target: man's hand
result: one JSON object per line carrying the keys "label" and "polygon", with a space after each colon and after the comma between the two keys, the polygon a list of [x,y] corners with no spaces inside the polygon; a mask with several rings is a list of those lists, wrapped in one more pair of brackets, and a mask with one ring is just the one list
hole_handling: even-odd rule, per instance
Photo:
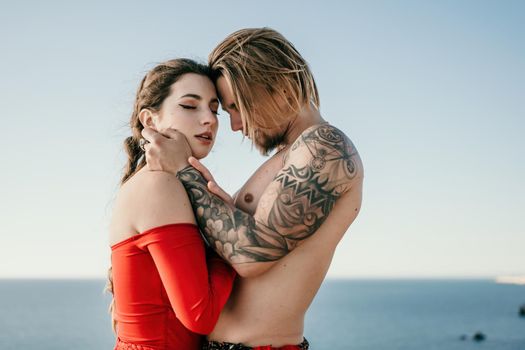
{"label": "man's hand", "polygon": [[233,198],[218,185],[214,179],[213,175],[211,173],[200,161],[193,157],[190,157],[188,160],[191,166],[192,166],[201,173],[207,182],[207,186],[211,193],[216,195],[221,198],[224,202],[233,206],[234,202]]}
{"label": "man's hand", "polygon": [[168,129],[162,133],[160,133],[150,128],[144,128],[141,135],[149,142],[144,146],[147,165],[148,169],[154,171],[165,171],[175,175],[181,170],[188,166],[188,157],[191,156],[191,149],[185,136],[176,130],[172,129]]}

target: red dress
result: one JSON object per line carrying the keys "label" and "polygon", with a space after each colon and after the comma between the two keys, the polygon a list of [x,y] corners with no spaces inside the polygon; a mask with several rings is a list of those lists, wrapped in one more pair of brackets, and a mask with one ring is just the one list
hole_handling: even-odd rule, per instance
{"label": "red dress", "polygon": [[112,246],[112,262],[115,305],[115,318],[117,322],[117,343],[115,349],[142,349],[146,350],[175,349],[199,349],[202,338],[201,334],[208,334],[213,330],[220,313],[230,294],[235,276],[235,271],[217,256],[206,257],[205,247],[197,227],[192,224],[172,224],[154,228],[133,236]]}

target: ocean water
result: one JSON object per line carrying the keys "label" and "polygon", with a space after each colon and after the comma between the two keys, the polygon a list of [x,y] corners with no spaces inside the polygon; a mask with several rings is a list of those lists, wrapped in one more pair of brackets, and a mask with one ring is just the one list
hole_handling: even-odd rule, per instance
{"label": "ocean water", "polygon": [[[518,316],[519,305],[525,304],[525,286],[499,285],[490,281],[430,280],[328,280],[323,285],[307,316],[305,328],[305,334],[314,350],[344,349],[367,350],[389,349],[394,350],[480,350],[525,350],[525,319]],[[114,339],[107,310],[110,297],[102,293],[104,280],[0,280],[0,350],[11,350],[112,349]],[[483,332],[487,337],[485,341],[477,343],[469,338],[477,331]],[[459,339],[462,334],[469,336],[467,340]]]}

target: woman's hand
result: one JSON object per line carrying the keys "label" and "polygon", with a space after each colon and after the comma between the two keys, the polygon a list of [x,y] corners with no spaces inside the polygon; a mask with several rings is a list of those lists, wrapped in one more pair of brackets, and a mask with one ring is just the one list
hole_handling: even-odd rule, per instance
{"label": "woman's hand", "polygon": [[191,156],[188,160],[189,164],[201,173],[208,182],[207,186],[211,193],[215,194],[220,198],[227,204],[234,205],[234,201],[231,196],[220,187],[216,182],[210,171],[198,160]]}
{"label": "woman's hand", "polygon": [[148,169],[154,171],[164,171],[175,174],[189,165],[188,159],[191,155],[191,149],[185,136],[181,133],[173,129],[169,129],[162,133],[162,134],[150,128],[144,128],[142,131],[142,137],[148,141],[144,146],[145,153]]}

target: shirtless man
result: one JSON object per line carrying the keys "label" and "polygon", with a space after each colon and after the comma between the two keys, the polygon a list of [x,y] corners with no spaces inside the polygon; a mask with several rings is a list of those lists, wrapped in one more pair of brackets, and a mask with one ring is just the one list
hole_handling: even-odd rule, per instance
{"label": "shirtless man", "polygon": [[216,74],[216,84],[223,109],[229,113],[232,131],[242,131],[264,155],[277,150],[251,177],[232,199],[216,184],[208,170],[193,158],[188,159],[186,140],[175,131],[162,135],[145,128],[142,136],[150,143],[145,146],[149,169],[176,173],[189,195],[197,220],[206,239],[213,249],[233,266],[240,276],[216,326],[202,349],[247,349],[270,345],[276,348],[289,345],[286,349],[308,349],[308,344],[303,337],[304,316],[325,277],[337,245],[360,210],[362,193],[363,167],[357,151],[345,134],[324,120],[319,111],[319,99],[314,79],[306,62],[290,43],[276,31],[266,28],[240,30],[230,35],[210,53],[209,64]]}

